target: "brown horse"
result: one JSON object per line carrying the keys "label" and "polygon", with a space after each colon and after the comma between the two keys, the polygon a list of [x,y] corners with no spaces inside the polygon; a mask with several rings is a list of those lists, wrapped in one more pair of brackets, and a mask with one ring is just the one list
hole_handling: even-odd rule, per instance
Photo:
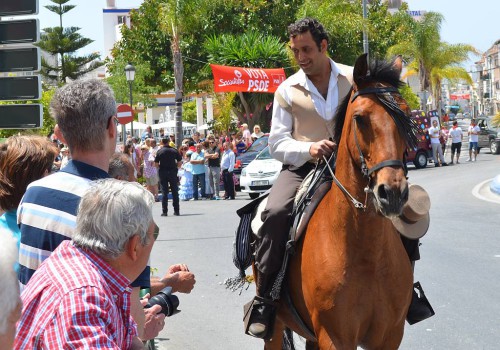
{"label": "brown horse", "polygon": [[[288,291],[293,303],[304,322],[314,334],[316,339],[307,341],[307,349],[355,349],[359,346],[369,349],[397,349],[402,339],[405,319],[412,295],[412,268],[398,233],[393,226],[389,218],[400,214],[408,196],[408,184],[403,160],[406,148],[415,144],[415,125],[409,117],[409,108],[396,89],[400,86],[401,61],[398,57],[392,62],[377,61],[368,66],[367,58],[365,54],[356,61],[353,75],[354,85],[336,115],[335,135],[338,146],[335,175],[338,181],[325,196],[309,222],[306,235],[297,245],[295,254],[291,258],[286,280]],[[272,340],[266,342],[265,349],[281,349],[283,331],[286,326],[299,334],[303,333],[294,320],[286,303],[281,299]]]}

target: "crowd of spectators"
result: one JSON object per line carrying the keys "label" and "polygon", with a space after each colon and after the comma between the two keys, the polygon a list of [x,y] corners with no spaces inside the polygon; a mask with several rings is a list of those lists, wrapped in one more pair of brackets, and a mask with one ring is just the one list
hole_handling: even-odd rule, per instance
{"label": "crowd of spectators", "polygon": [[[119,153],[115,153],[117,143],[118,123],[116,116],[116,103],[112,91],[105,82],[95,79],[74,81],[58,89],[51,102],[50,112],[56,121],[53,135],[49,138],[38,136],[12,136],[0,145],[0,276],[2,283],[0,290],[0,349],[75,348],[144,349],[143,342],[157,336],[164,326],[164,316],[159,305],[144,309],[150,297],[167,286],[178,292],[189,293],[196,283],[194,275],[185,264],[173,264],[162,277],[151,277],[148,264],[150,252],[160,228],[152,220],[152,207],[156,195],[135,181],[143,172],[143,160],[137,140],[126,144]],[[141,289],[146,289],[151,292],[140,298]],[[152,139],[149,146],[156,147]]]}
{"label": "crowd of spectators", "polygon": [[[146,185],[147,189],[153,194],[157,202],[161,201],[163,206],[162,216],[167,216],[168,207],[166,195],[173,200],[174,215],[180,215],[179,201],[210,199],[211,200],[234,199],[235,189],[234,190],[235,178],[233,173],[235,157],[247,150],[255,140],[265,135],[259,125],[254,125],[252,134],[248,128],[248,124],[243,123],[235,132],[210,133],[206,136],[197,131],[190,137],[183,139],[180,147],[176,148],[174,135],[165,135],[162,128],[158,138],[154,135],[150,126],[142,133],[140,138],[128,136],[122,151],[127,154],[135,169],[134,173],[136,178]],[[221,163],[224,153],[229,149],[233,152],[232,163],[228,163],[222,168]],[[157,155],[162,148],[167,148],[171,151],[160,152],[160,158],[164,158],[163,165]],[[180,160],[171,152],[175,148],[180,156]],[[221,190],[225,192],[221,196]]]}
{"label": "crowd of spectators", "polygon": [[[173,264],[162,277],[150,276],[149,255],[160,230],[152,218],[152,203],[161,201],[166,216],[170,191],[174,204],[174,215],[179,215],[179,200],[235,199],[233,173],[236,155],[247,149],[254,140],[264,135],[257,124],[252,133],[244,123],[237,132],[203,135],[197,132],[176,148],[174,135],[161,135],[160,146],[150,127],[138,138],[129,136],[124,143],[117,143],[119,131],[113,92],[105,82],[95,79],[74,81],[58,89],[51,103],[50,111],[57,123],[51,137],[33,136],[12,136],[0,145],[0,273],[3,282],[0,288],[0,348],[15,349],[83,347],[87,348],[142,349],[144,341],[156,337],[166,324],[159,305],[144,309],[149,297],[170,286],[173,292],[190,293],[196,283],[195,276],[185,264]],[[150,291],[141,300],[140,289]],[[163,180],[167,173],[171,175],[168,182]]]}

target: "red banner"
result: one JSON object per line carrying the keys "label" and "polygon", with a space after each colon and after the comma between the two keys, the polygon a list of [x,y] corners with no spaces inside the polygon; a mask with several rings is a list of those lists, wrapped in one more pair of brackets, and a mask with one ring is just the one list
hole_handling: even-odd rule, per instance
{"label": "red banner", "polygon": [[470,94],[450,94],[450,100],[455,100],[466,99],[470,99]]}
{"label": "red banner", "polygon": [[248,68],[224,66],[212,64],[209,66],[211,66],[214,78],[214,92],[253,92],[274,93],[278,87],[286,78],[283,68],[273,69]]}

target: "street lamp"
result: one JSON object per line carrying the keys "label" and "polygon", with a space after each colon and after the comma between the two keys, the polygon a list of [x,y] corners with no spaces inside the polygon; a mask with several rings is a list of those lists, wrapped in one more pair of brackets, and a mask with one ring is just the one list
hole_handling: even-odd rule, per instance
{"label": "street lamp", "polygon": [[[135,68],[132,64],[128,63],[124,68],[126,76],[126,79],[129,85],[129,95],[130,107],[132,108],[133,103],[132,92],[132,84],[135,78]],[[133,120],[131,123],[131,135],[133,138],[134,133],[133,126]],[[124,136],[124,142],[125,140],[125,134]]]}

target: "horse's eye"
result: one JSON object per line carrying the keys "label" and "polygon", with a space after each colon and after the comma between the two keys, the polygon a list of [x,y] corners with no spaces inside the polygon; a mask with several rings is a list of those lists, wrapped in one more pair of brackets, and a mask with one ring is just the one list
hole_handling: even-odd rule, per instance
{"label": "horse's eye", "polygon": [[363,125],[364,121],[362,116],[358,114],[355,114],[353,117],[357,124],[359,125]]}

